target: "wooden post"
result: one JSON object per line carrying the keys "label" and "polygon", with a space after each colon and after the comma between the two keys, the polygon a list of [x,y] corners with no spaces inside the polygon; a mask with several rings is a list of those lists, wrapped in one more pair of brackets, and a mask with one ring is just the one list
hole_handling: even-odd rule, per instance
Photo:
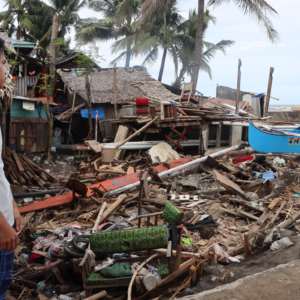
{"label": "wooden post", "polygon": [[177,246],[175,260],[173,271],[174,272],[178,270],[180,266],[182,250],[181,240],[182,236],[182,228],[180,228],[178,233]]}
{"label": "wooden post", "polygon": [[240,93],[241,76],[241,69],[242,63],[240,59],[239,60],[238,68],[238,72],[237,89],[236,106],[236,112],[234,113],[238,114],[239,110]]}
{"label": "wooden post", "polygon": [[114,73],[114,105],[115,115],[115,119],[118,119],[118,115],[117,102],[117,88],[116,73],[116,62],[113,67]]}
{"label": "wooden post", "polygon": [[[72,113],[74,111],[75,103],[76,96],[77,90],[77,86],[76,84],[75,91],[73,97],[72,109]],[[71,132],[72,122],[72,118],[71,116],[70,122],[71,124],[69,126],[68,133],[67,142],[67,146],[69,143],[69,135]]]}
{"label": "wooden post", "polygon": [[93,228],[92,233],[96,233],[97,229],[103,214],[106,208],[107,204],[108,203],[104,202],[99,212],[95,223]]}
{"label": "wooden post", "polygon": [[[199,145],[198,154],[202,156],[205,154],[205,144],[204,139],[208,138],[205,136],[203,136],[203,133],[205,126],[204,124],[200,124],[199,131]],[[206,130],[205,133],[206,134],[207,134]]]}
{"label": "wooden post", "polygon": [[250,254],[251,254],[252,249],[251,248],[250,238],[248,233],[245,233],[244,236],[244,244],[245,252],[246,256]]}
{"label": "wooden post", "polygon": [[274,68],[272,67],[271,66],[269,76],[269,80],[267,94],[266,100],[264,113],[264,117],[267,117],[269,106],[269,101],[270,101],[272,85],[273,79]]}

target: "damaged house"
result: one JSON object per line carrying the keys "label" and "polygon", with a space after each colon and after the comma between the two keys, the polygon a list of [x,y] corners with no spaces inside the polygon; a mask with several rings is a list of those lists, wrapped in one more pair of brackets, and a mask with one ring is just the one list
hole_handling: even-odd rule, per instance
{"label": "damaged house", "polygon": [[[158,81],[150,77],[145,67],[134,67],[132,68],[117,68],[116,73],[117,78],[116,85],[116,89],[118,109],[122,106],[124,110],[127,103],[140,97],[153,97],[159,99],[164,99],[175,100],[179,98],[177,95],[173,94],[169,91]],[[89,81],[91,86],[92,112],[98,110],[99,120],[115,119],[114,106],[114,72],[113,68],[94,68],[90,70]],[[57,70],[64,85],[64,90],[66,94],[65,98],[69,106],[72,106],[73,97],[76,90],[75,106],[87,102],[87,93],[85,87],[85,79],[84,72],[75,68],[68,68],[64,67]],[[117,130],[117,126],[108,122],[102,122],[100,129],[102,132],[102,136],[109,137],[115,137]],[[83,127],[83,121],[79,113],[73,117],[72,131],[79,137]],[[133,109],[133,107],[128,106],[128,109]],[[87,131],[85,135],[80,138],[86,137]],[[88,126],[84,126],[86,127],[88,131]]]}

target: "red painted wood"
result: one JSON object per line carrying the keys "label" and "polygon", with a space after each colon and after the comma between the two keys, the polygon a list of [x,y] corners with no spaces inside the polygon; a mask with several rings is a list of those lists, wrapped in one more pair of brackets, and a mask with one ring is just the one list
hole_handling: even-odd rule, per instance
{"label": "red painted wood", "polygon": [[[33,211],[42,210],[48,208],[57,206],[69,203],[72,201],[72,192],[66,194],[50,198],[44,201],[41,201],[18,209],[20,213],[25,213]],[[139,181],[139,173],[138,172],[131,174],[127,175],[117,178],[106,180],[100,184],[107,190],[114,190],[119,188],[133,183]],[[183,158],[176,161],[170,162],[170,167],[173,168],[189,162],[190,160],[186,158]],[[88,187],[87,195],[91,196],[92,192],[91,188],[96,187],[103,190],[101,186],[98,183]],[[157,169],[160,172],[166,171],[168,169],[162,165],[159,165],[153,168]]]}
{"label": "red painted wood", "polygon": [[184,128],[191,133],[193,132],[193,131],[190,127],[186,126]]}
{"label": "red painted wood", "polygon": [[171,138],[167,135],[165,133],[165,139],[168,140],[174,144],[178,147],[183,150],[183,146],[176,142]]}
{"label": "red painted wood", "polygon": [[188,138],[186,137],[175,129],[176,128],[170,127],[171,130],[180,137],[185,140],[188,141]]}

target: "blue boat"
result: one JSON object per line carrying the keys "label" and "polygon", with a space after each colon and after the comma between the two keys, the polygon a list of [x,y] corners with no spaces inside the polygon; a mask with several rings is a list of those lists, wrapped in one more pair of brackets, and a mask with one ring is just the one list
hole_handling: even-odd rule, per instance
{"label": "blue boat", "polygon": [[300,130],[299,128],[292,130],[279,130],[263,128],[259,128],[249,120],[249,131],[248,138],[250,145],[252,149],[258,152],[265,153],[300,153]]}

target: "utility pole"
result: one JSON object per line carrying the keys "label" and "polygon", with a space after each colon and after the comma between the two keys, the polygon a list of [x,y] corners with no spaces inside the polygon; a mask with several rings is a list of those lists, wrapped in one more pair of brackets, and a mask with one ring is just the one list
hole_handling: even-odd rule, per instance
{"label": "utility pole", "polygon": [[240,93],[241,76],[241,69],[242,63],[241,59],[239,59],[238,68],[238,73],[237,86],[237,90],[236,105],[236,109],[235,113],[238,114],[239,110]]}

